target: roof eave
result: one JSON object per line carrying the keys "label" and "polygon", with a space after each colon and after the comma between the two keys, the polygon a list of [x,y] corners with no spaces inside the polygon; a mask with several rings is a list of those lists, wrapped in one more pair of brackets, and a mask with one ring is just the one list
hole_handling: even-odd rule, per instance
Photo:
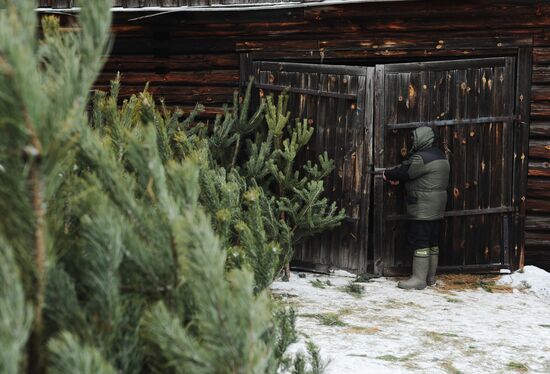
{"label": "roof eave", "polygon": [[[391,2],[402,2],[419,1],[417,0],[339,0],[309,1],[304,2],[295,2],[273,3],[267,2],[263,3],[241,4],[216,4],[205,6],[198,5],[194,6],[160,7],[156,6],[152,7],[134,7],[130,8],[124,7],[113,7],[111,12],[131,12],[150,13],[159,12],[163,13],[184,12],[204,12],[227,11],[249,11],[279,9],[287,9],[304,8],[325,6],[353,4],[368,3]],[[81,7],[73,7],[71,8],[37,8],[36,11],[40,13],[76,13],[80,12]]]}

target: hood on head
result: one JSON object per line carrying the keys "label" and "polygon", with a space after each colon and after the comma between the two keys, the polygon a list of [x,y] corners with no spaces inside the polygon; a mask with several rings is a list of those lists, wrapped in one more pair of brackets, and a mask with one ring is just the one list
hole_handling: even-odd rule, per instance
{"label": "hood on head", "polygon": [[434,142],[435,136],[432,127],[423,126],[419,127],[412,131],[413,142],[412,149],[414,151],[418,151],[432,146]]}

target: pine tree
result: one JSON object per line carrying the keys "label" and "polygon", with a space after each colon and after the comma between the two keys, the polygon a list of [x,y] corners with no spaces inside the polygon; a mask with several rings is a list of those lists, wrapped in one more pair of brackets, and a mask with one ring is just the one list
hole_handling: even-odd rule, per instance
{"label": "pine tree", "polygon": [[83,8],[79,17],[81,30],[77,33],[60,33],[56,18],[45,18],[43,25],[44,39],[40,44],[35,37],[37,27],[34,1],[2,0],[0,6],[4,11],[0,12],[0,111],[1,115],[0,158],[1,171],[0,192],[0,210],[7,213],[0,222],[0,235],[8,239],[21,272],[23,286],[33,305],[34,319],[29,350],[31,356],[29,360],[30,370],[41,371],[45,364],[41,348],[44,342],[44,318],[43,313],[48,275],[51,265],[55,260],[58,241],[57,233],[61,228],[62,222],[57,219],[55,198],[58,193],[64,167],[70,162],[70,150],[85,120],[84,112],[89,89],[101,67],[102,57],[108,44],[109,8],[111,4],[106,0],[100,0]]}
{"label": "pine tree", "polygon": [[[309,160],[303,165],[297,161],[300,152],[310,141],[314,131],[306,119],[295,119],[294,125],[289,124],[291,113],[287,110],[289,97],[286,93],[275,96],[260,97],[260,104],[251,119],[246,119],[252,95],[253,78],[251,77],[243,98],[234,97],[233,109],[224,108],[224,116],[218,115],[211,131],[202,131],[201,136],[207,139],[210,162],[208,168],[218,170],[201,173],[202,196],[201,200],[213,218],[214,225],[222,238],[225,248],[230,254],[230,262],[236,266],[247,265],[253,269],[258,289],[266,288],[278,274],[284,265],[290,261],[294,248],[307,238],[338,225],[345,215],[344,210],[338,210],[335,203],[329,203],[323,195],[325,188],[324,179],[334,169],[334,162],[329,159],[326,152],[318,157],[318,164]],[[241,149],[238,141],[246,140],[247,148]],[[232,153],[232,164],[226,161]],[[197,125],[203,130],[209,126]],[[240,120],[235,113],[241,113]]]}
{"label": "pine tree", "polygon": [[[104,373],[172,372],[215,373],[276,373],[280,356],[274,349],[280,336],[271,318],[271,305],[266,292],[259,289],[247,267],[226,270],[226,255],[199,201],[202,166],[211,161],[205,126],[189,126],[197,112],[183,121],[180,113],[159,112],[147,92],[118,106],[116,83],[110,96],[97,93],[90,127],[85,113],[89,91],[107,48],[110,2],[105,0],[82,3],[78,32],[60,32],[56,19],[48,17],[43,24],[45,39],[39,43],[35,38],[35,14],[33,1],[1,1],[6,10],[0,14],[0,208],[5,214],[0,223],[0,337],[2,348],[0,367],[1,372]],[[246,210],[258,211],[252,186],[239,185],[248,195]],[[250,240],[265,240],[253,233]],[[254,214],[250,226],[259,222]]]}

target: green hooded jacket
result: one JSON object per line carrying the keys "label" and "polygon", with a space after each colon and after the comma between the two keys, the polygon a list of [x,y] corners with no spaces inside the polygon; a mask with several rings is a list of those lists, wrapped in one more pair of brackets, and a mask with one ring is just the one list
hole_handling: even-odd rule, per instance
{"label": "green hooded jacket", "polygon": [[385,171],[386,178],[390,180],[398,180],[405,183],[406,195],[406,209],[410,220],[437,220],[443,218],[447,200],[447,190],[449,179],[450,165],[444,153],[438,148],[433,146],[435,136],[432,128],[424,126],[415,129],[412,133],[413,142],[412,153],[409,158],[396,167]]}

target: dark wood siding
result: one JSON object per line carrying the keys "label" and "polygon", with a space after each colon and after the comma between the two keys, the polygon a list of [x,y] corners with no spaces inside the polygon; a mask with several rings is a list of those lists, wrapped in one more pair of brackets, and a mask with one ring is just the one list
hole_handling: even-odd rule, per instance
{"label": "dark wood siding", "polygon": [[[534,35],[532,87],[531,98],[531,121],[528,160],[529,160],[529,175],[527,183],[527,198],[526,205],[527,213],[525,238],[526,252],[526,263],[532,263],[550,270],[550,32],[547,27],[546,31],[542,30]],[[546,11],[546,16],[550,16],[550,11]]]}
{"label": "dark wood siding", "polygon": [[550,269],[550,144],[550,31],[550,4],[545,1],[440,1],[395,2],[266,11],[222,12],[194,14],[180,13],[137,19],[141,14],[116,14],[113,29],[116,34],[113,53],[98,84],[104,86],[119,68],[127,74],[126,87],[122,93],[127,96],[141,88],[148,81],[152,81],[151,88],[166,97],[167,103],[190,107],[197,101],[206,102],[214,113],[221,103],[231,101],[231,89],[239,85],[239,54],[255,54],[259,59],[263,53],[273,58],[288,60],[291,50],[294,56],[289,59],[343,64],[361,59],[372,64],[382,62],[395,62],[418,59],[484,56],[517,56],[517,45],[533,47],[533,75],[530,140],[528,153],[529,171],[526,201],[526,261]]}

